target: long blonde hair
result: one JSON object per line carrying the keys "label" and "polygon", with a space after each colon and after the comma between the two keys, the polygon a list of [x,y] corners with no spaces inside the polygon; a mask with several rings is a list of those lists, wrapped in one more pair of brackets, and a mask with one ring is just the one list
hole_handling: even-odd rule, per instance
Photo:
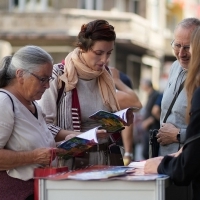
{"label": "long blonde hair", "polygon": [[193,94],[196,88],[200,86],[200,27],[198,27],[192,32],[190,43],[192,52],[191,53],[191,57],[188,69],[188,74],[186,79],[185,86],[187,94],[188,105],[186,111],[186,120],[188,124],[190,119],[191,102]]}

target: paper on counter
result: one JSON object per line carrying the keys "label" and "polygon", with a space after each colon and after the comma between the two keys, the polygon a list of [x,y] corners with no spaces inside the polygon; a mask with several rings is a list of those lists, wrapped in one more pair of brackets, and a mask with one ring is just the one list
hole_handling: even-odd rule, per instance
{"label": "paper on counter", "polygon": [[131,162],[128,166],[128,167],[132,167],[135,168],[140,169],[144,168],[146,161],[140,161],[138,162]]}

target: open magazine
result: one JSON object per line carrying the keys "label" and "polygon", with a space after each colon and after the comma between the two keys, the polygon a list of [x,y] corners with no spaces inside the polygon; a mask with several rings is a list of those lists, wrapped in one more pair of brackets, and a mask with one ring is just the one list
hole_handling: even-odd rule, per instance
{"label": "open magazine", "polygon": [[123,129],[125,125],[129,125],[128,122],[130,119],[128,118],[134,119],[130,116],[134,113],[133,112],[138,110],[138,108],[132,107],[114,113],[110,113],[102,110],[95,113],[89,117],[89,118],[100,121],[102,125],[102,126],[94,128],[77,136],[66,141],[64,141],[57,146],[58,148],[62,148],[66,150],[67,150],[66,154],[62,155],[63,158],[67,160],[68,159],[76,156],[90,148],[95,145],[98,144],[97,135],[97,130],[101,128],[106,129],[108,133],[112,133],[113,137],[110,138],[113,140],[117,140],[118,136],[119,135],[115,135],[116,132]]}
{"label": "open magazine", "polygon": [[85,151],[91,147],[97,144],[98,142],[96,132],[98,128],[97,127],[90,130],[70,139],[66,141],[64,141],[57,146],[58,148],[62,148],[68,151],[63,156],[63,158],[67,160],[68,159],[72,157],[76,156],[81,153]]}
{"label": "open magazine", "polygon": [[108,112],[109,111],[100,110],[96,112],[90,116],[89,117],[89,118],[97,121],[101,123],[101,128],[107,130],[107,132],[112,133],[114,133],[122,130],[126,127],[125,126],[129,125],[129,123],[131,116],[130,114],[134,114],[132,113],[135,112],[139,110],[139,108],[135,107],[129,107],[131,108],[127,108],[114,113]]}

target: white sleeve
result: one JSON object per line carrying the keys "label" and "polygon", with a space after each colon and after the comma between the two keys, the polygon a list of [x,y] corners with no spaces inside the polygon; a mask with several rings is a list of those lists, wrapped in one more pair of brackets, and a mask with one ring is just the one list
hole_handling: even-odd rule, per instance
{"label": "white sleeve", "polygon": [[5,94],[1,92],[0,93],[0,100],[1,98],[0,105],[0,148],[4,148],[4,147],[9,139],[13,131],[14,121],[14,115],[13,106],[11,101],[9,97]]}
{"label": "white sleeve", "polygon": [[57,126],[56,127],[57,121],[57,107],[58,89],[58,72],[57,74],[55,69],[54,68],[53,75],[54,79],[51,83],[50,81],[50,88],[48,88],[42,96],[42,98],[36,102],[41,106],[42,111],[45,115],[46,122],[50,131],[51,131],[53,135],[57,135],[61,128]]}

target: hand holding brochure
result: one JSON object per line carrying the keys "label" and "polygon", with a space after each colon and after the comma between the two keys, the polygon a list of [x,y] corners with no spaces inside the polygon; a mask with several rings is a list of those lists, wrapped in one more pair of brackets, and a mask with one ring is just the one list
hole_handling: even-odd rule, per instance
{"label": "hand holding brochure", "polygon": [[132,107],[131,107],[126,109],[118,111],[119,112],[112,113],[102,110],[98,111],[89,117],[91,119],[93,119],[100,122],[102,124],[101,127],[103,129],[107,130],[107,132],[112,133],[122,130],[126,127],[123,126],[129,126],[133,121],[133,112],[138,110],[140,108]]}
{"label": "hand holding brochure", "polygon": [[66,153],[62,156],[66,159],[68,159],[77,155],[85,151],[94,145],[96,145],[98,142],[96,133],[97,129],[98,128],[94,128],[77,136],[66,141],[63,141],[60,145],[59,143],[58,148],[62,148],[66,150],[67,150]]}

